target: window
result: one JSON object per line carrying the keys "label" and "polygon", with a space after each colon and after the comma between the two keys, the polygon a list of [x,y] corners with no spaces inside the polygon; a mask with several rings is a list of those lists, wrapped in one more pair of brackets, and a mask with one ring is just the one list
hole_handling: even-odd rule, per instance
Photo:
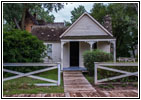
{"label": "window", "polygon": [[47,44],[47,55],[50,57],[48,58],[52,58],[52,44]]}

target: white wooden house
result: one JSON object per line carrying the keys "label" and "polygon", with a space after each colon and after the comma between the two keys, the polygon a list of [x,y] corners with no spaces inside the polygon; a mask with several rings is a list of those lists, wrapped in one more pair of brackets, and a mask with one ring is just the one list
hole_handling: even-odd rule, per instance
{"label": "white wooden house", "polygon": [[[49,45],[50,50],[49,48],[48,52],[51,57],[53,62],[61,62],[61,68],[64,69],[62,68],[78,67],[82,68],[84,67],[83,62],[83,58],[82,54],[87,50],[98,49],[100,49],[108,53],[113,52],[113,60],[116,61],[116,40],[111,33],[98,22],[91,16],[87,13],[83,13],[70,27],[67,28],[63,26],[65,25],[60,23],[52,24],[48,24],[40,26],[33,26],[31,31],[33,35],[36,35],[39,39],[44,41],[45,45]],[[45,59],[45,61],[47,60],[49,59]],[[112,50],[111,48],[112,45]]]}

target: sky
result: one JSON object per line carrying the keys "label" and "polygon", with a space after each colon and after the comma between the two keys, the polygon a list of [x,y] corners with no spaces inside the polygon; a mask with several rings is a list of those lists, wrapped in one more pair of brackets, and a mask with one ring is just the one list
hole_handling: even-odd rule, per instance
{"label": "sky", "polygon": [[55,22],[64,22],[64,19],[66,21],[70,21],[71,17],[71,11],[75,8],[79,7],[79,5],[83,5],[88,13],[89,11],[90,13],[90,9],[91,10],[94,3],[81,2],[78,2],[74,3],[68,3],[67,5],[65,4],[63,9],[62,9],[56,13],[54,10],[52,13],[49,14],[53,14],[55,17]]}

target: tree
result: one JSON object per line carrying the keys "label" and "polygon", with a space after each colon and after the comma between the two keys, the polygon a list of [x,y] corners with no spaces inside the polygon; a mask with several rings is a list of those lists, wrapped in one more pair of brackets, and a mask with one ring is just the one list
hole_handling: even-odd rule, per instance
{"label": "tree", "polygon": [[73,12],[72,10],[71,13],[72,16],[71,17],[71,23],[75,22],[84,12],[86,12],[85,8],[83,8],[85,7],[81,5],[77,8],[74,8]]}
{"label": "tree", "polygon": [[[4,3],[3,6],[3,10],[4,20],[5,20],[7,24],[11,24],[11,23],[15,24],[18,28],[19,29],[25,30],[24,29],[24,24],[26,13],[27,10],[31,12],[30,13],[37,11],[36,13],[40,13],[42,15],[37,16],[43,19],[48,18],[54,18],[52,14],[50,17],[49,12],[50,12],[54,10],[56,11],[56,12],[64,7],[64,5],[60,3],[44,3],[46,4],[39,3],[41,4],[33,3]],[[19,25],[19,21],[21,21],[21,25]]]}
{"label": "tree", "polygon": [[71,26],[71,22],[67,21],[64,21],[64,25],[67,26]]}
{"label": "tree", "polygon": [[91,12],[91,16],[93,16],[96,20],[102,24],[103,24],[104,20],[103,19],[104,17],[107,13],[107,6],[102,3],[96,3],[92,6],[94,7],[89,11]]}
{"label": "tree", "polygon": [[116,3],[112,4],[112,3],[107,5],[101,4],[94,4],[94,5],[91,11],[91,15],[102,24],[103,24],[103,19],[106,14],[109,14],[112,18],[112,31],[115,38],[116,36],[117,53],[117,57],[122,56],[130,56],[129,52],[131,49],[135,57],[135,53],[134,52],[136,48],[135,48],[138,43],[138,35],[137,30],[138,27],[137,22],[138,24],[137,15],[137,5],[133,3],[124,4],[122,3]]}

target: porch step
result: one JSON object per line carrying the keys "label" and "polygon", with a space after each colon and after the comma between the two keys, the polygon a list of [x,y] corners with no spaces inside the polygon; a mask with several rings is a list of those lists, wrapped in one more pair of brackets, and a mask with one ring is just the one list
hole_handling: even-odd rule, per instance
{"label": "porch step", "polygon": [[69,67],[67,68],[63,68],[63,71],[87,71],[87,69],[83,67]]}

